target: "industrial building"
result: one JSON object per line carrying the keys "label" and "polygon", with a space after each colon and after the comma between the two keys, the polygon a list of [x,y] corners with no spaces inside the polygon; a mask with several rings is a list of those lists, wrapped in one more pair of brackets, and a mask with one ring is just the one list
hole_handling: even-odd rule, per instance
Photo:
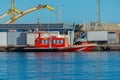
{"label": "industrial building", "polygon": [[[107,43],[110,44],[120,44],[120,24],[110,23],[102,23],[98,25],[96,22],[90,22],[92,23],[78,24],[75,26],[75,38],[80,36],[83,32],[91,32],[89,31],[94,32],[96,31],[97,33],[103,31],[107,31],[107,34],[102,36],[107,36]],[[103,35],[101,34],[97,35],[95,32],[93,36],[95,37],[95,35],[98,36]],[[91,36],[92,38],[92,35]]]}
{"label": "industrial building", "polygon": [[[34,40],[36,35],[34,35],[38,29],[38,25],[40,24],[0,24],[0,46],[4,46],[19,45],[27,45],[29,42],[30,41],[34,41],[33,38]],[[51,32],[56,33],[58,33],[56,34],[61,36],[62,34],[66,34],[70,40],[70,44],[73,44],[74,36],[74,24],[70,23],[66,24],[68,23],[64,24],[66,23],[51,23],[47,24],[41,24],[39,27],[39,28],[41,32],[44,31],[53,33]],[[29,35],[30,33],[31,35],[31,36]],[[33,42],[31,42],[31,43],[35,43]],[[30,39],[27,39],[28,38]]]}

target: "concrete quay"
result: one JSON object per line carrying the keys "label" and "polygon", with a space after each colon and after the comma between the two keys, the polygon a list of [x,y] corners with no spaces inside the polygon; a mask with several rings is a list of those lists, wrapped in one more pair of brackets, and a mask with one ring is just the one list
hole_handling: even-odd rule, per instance
{"label": "concrete quay", "polygon": [[0,46],[0,52],[24,52],[23,48],[26,46]]}
{"label": "concrete quay", "polygon": [[120,44],[104,44],[102,45],[97,45],[94,49],[93,47],[93,51],[120,51]]}
{"label": "concrete quay", "polygon": [[[93,51],[120,51],[120,44],[106,44],[102,45],[98,45],[91,50]],[[22,46],[0,46],[0,52],[24,52],[24,49],[23,48],[27,47],[24,45]]]}

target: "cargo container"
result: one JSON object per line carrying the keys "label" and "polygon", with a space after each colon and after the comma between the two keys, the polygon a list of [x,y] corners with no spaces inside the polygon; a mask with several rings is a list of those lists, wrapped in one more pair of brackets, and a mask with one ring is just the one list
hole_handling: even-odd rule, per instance
{"label": "cargo container", "polygon": [[90,41],[107,41],[107,31],[87,31],[87,40]]}
{"label": "cargo container", "polygon": [[116,43],[119,44],[120,44],[120,33],[116,33]]}
{"label": "cargo container", "polygon": [[0,46],[7,46],[7,32],[0,32]]}
{"label": "cargo container", "polygon": [[27,43],[27,45],[34,45],[35,44],[35,40],[38,36],[38,34],[36,33],[27,33],[26,39]]}
{"label": "cargo container", "polygon": [[106,43],[107,43],[108,39],[107,35],[108,37],[108,32],[106,31],[86,31],[88,32],[84,32],[80,37],[76,39],[76,42],[93,42],[101,44]]}
{"label": "cargo container", "polygon": [[108,42],[109,44],[113,44],[117,43],[117,36],[115,32],[108,32]]}
{"label": "cargo container", "polygon": [[15,45],[26,45],[26,33],[20,32],[8,32],[7,35],[7,40],[8,46]]}

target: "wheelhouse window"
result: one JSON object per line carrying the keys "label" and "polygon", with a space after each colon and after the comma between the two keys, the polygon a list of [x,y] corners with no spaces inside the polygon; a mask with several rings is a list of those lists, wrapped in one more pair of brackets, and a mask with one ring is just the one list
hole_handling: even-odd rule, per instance
{"label": "wheelhouse window", "polygon": [[48,40],[45,40],[45,44],[48,44]]}
{"label": "wheelhouse window", "polygon": [[53,40],[53,44],[56,44],[56,40]]}
{"label": "wheelhouse window", "polygon": [[42,40],[42,44],[48,44],[48,40]]}
{"label": "wheelhouse window", "polygon": [[42,42],[43,45],[45,43],[43,39]]}
{"label": "wheelhouse window", "polygon": [[63,44],[64,42],[64,40],[60,40],[60,43]]}
{"label": "wheelhouse window", "polygon": [[64,40],[62,39],[58,40],[53,40],[53,44],[64,44]]}
{"label": "wheelhouse window", "polygon": [[57,40],[57,44],[60,44],[60,40]]}

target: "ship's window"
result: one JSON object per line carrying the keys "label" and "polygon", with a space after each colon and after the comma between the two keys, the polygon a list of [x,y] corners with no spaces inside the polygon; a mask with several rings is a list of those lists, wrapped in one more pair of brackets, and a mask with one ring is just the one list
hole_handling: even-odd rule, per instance
{"label": "ship's window", "polygon": [[42,44],[44,44],[44,40],[42,40]]}
{"label": "ship's window", "polygon": [[48,40],[42,40],[42,44],[48,44]]}
{"label": "ship's window", "polygon": [[45,44],[48,44],[48,40],[45,40]]}
{"label": "ship's window", "polygon": [[59,40],[57,40],[57,44],[59,44]]}
{"label": "ship's window", "polygon": [[56,44],[56,40],[53,40],[53,44]]}
{"label": "ship's window", "polygon": [[63,44],[64,42],[64,40],[60,40],[60,43]]}
{"label": "ship's window", "polygon": [[57,44],[60,44],[60,40],[57,40]]}

